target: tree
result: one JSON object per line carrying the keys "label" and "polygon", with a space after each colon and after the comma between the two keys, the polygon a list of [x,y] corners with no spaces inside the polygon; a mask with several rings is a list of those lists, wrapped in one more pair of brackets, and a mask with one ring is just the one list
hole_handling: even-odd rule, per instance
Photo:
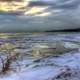
{"label": "tree", "polygon": [[19,53],[14,52],[14,45],[10,43],[4,43],[0,45],[0,52],[2,52],[2,56],[4,52],[5,53],[4,57],[5,55],[5,58],[1,56],[0,57],[2,64],[1,73],[5,74],[6,73],[10,70],[10,67],[12,62],[17,60],[18,54]]}

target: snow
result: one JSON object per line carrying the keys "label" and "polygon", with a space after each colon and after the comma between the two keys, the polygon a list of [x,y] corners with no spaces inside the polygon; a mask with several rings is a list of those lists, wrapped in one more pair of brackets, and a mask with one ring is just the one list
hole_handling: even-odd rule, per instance
{"label": "snow", "polygon": [[[60,68],[53,67],[45,66],[46,67],[41,67],[32,69],[32,68],[29,70],[26,69],[19,73],[15,74],[12,75],[7,77],[8,78],[4,78],[0,79],[1,80],[27,80],[25,79],[30,80],[45,80],[52,77],[56,75],[60,69]],[[62,55],[63,59],[61,57],[57,59],[54,60],[57,60],[56,63],[61,63],[59,65],[65,66],[63,65],[70,66],[71,68],[73,68],[71,67],[76,68],[78,65],[80,68],[79,63],[80,65],[79,61],[76,60],[75,56],[76,57],[78,58],[77,59],[80,58],[80,57],[77,57],[80,56],[80,53],[79,53],[75,55],[74,56],[74,57],[68,56],[67,57],[63,56]],[[68,57],[69,59],[66,58]],[[65,59],[64,60],[64,58],[65,58]],[[69,62],[70,61],[72,62]]]}
{"label": "snow", "polygon": [[[57,58],[57,59],[53,57],[52,60],[52,61],[56,63],[58,65],[63,67],[50,66],[46,66],[31,68],[33,67],[27,68],[26,68],[23,70],[17,73],[12,74],[6,77],[1,78],[0,80],[47,80],[54,77],[58,74],[59,74],[60,70],[63,69],[64,71],[65,66],[69,66],[70,68],[74,70],[75,69],[79,68],[80,70],[80,64],[79,66],[80,62],[80,53],[69,54],[69,53],[65,55],[63,55],[61,56]],[[50,60],[51,60],[51,58],[47,58]],[[73,80],[75,80],[74,78]]]}
{"label": "snow", "polygon": [[[59,74],[65,73],[66,74],[67,72],[73,74],[71,76],[67,76],[66,79],[63,74],[61,80],[66,80],[67,77],[67,80],[80,80],[80,51],[79,50],[78,51],[72,51],[68,53],[62,54],[58,56],[49,56],[49,57],[40,58],[39,59],[34,57],[30,57],[28,56],[23,58],[23,59],[18,60],[18,61],[21,65],[24,65],[21,67],[21,70],[17,71],[17,72],[9,72],[8,74],[5,75],[2,75],[0,76],[0,80],[60,80],[60,79],[57,79],[57,77]],[[70,39],[70,42],[69,41],[65,42],[64,46],[69,48],[79,48],[80,49],[79,41],[78,40],[80,39],[78,37],[79,36],[79,33],[77,34],[77,33],[76,34],[70,34],[70,35],[69,34],[66,34],[66,35],[65,34],[63,35],[62,33],[61,35],[59,34],[59,35],[49,35],[47,36],[47,35],[43,35],[42,37],[40,34],[39,36],[34,36],[31,39],[33,39],[34,40],[35,39],[35,40],[38,39],[37,41],[40,39],[40,40],[47,40],[48,39],[48,41],[51,41],[52,40],[52,41],[55,41],[55,40],[53,40],[56,37],[59,41],[63,40],[62,41],[67,39]],[[79,42],[77,44],[74,42],[74,40]],[[69,71],[67,71],[67,68],[71,69]],[[12,66],[15,66],[15,61]],[[73,42],[71,42],[71,39]],[[73,40],[73,38],[75,39]],[[62,36],[60,37],[60,36]],[[77,39],[78,38],[78,40]],[[32,44],[33,45],[33,43]],[[44,45],[43,46],[44,47]],[[23,36],[23,35],[22,36]],[[31,35],[30,36],[31,36]],[[72,35],[72,36],[71,35]],[[74,36],[75,35],[75,36]],[[40,37],[39,36],[40,36]],[[58,37],[59,36],[59,37]],[[37,38],[38,37],[38,38]],[[18,43],[19,44],[19,43]],[[39,45],[38,46],[39,46]],[[40,45],[41,46],[41,45]],[[37,46],[36,46],[37,47]],[[66,73],[65,72],[66,72]]]}

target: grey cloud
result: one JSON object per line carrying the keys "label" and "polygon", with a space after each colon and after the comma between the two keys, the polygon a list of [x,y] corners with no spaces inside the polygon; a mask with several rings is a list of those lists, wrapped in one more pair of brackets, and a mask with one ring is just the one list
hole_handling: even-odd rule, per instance
{"label": "grey cloud", "polygon": [[49,5],[49,4],[43,1],[31,1],[28,6],[30,7],[35,6],[45,6]]}
{"label": "grey cloud", "polygon": [[64,9],[74,8],[78,7],[79,4],[80,6],[80,1],[78,0],[68,0],[68,1],[57,3],[56,2],[56,7],[59,8],[64,8],[62,9],[66,8]]}
{"label": "grey cloud", "polygon": [[53,9],[56,8],[68,9],[77,8],[80,3],[80,0],[65,0],[67,1],[63,0],[59,0],[53,1],[55,0],[51,1],[45,1],[47,0],[43,1],[45,0],[41,1],[31,1],[29,4],[30,8],[32,6],[51,6]]}

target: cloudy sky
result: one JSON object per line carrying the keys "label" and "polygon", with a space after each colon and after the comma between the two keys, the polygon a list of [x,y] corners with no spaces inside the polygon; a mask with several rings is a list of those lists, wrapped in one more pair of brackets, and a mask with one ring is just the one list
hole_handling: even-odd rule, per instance
{"label": "cloudy sky", "polygon": [[[12,32],[16,31],[14,32],[21,31],[45,31],[56,30],[71,29],[80,28],[80,0],[32,0],[34,1],[29,0],[25,0],[26,3],[28,3],[24,8],[22,7],[21,9],[17,9],[15,12],[17,13],[5,12],[0,12],[0,31],[7,32],[12,31]],[[27,2],[28,1],[30,2]]]}

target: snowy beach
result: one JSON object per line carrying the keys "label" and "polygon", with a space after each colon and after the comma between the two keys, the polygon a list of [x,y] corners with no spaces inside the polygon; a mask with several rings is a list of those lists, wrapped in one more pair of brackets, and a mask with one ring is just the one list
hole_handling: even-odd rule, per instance
{"label": "snowy beach", "polygon": [[[67,80],[79,80],[80,78],[80,60],[80,33],[41,33],[22,33],[18,34],[14,33],[10,34],[11,33],[2,33],[0,36],[0,60],[1,58],[0,63],[0,80]],[[43,49],[47,48],[56,46],[53,44],[55,44],[59,45],[64,46],[65,49],[73,49],[68,52],[64,51],[63,53],[59,53],[57,46],[57,53],[51,52],[47,54],[52,54],[47,56],[46,54],[41,56],[41,54],[40,54],[36,56],[36,53],[34,53],[33,54],[32,49],[37,48],[43,48]],[[18,54],[16,59],[11,59],[11,62],[9,66],[11,68],[7,71],[5,71],[5,74],[1,72],[2,70],[3,63],[1,62],[3,61],[5,65],[5,63],[6,59],[9,59],[10,56],[14,57],[15,52],[16,53]],[[63,52],[63,48],[60,47],[61,48]],[[12,54],[8,56],[7,54]],[[55,49],[54,47],[53,49]],[[42,54],[44,54],[43,52]],[[9,57],[7,58],[5,57]]]}

